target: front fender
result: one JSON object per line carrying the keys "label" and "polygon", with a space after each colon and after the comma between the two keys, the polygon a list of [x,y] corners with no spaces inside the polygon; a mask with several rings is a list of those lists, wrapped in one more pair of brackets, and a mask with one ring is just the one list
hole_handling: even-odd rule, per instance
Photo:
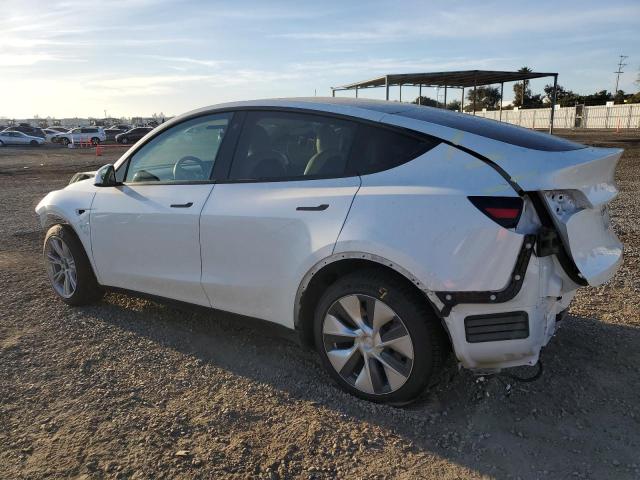
{"label": "front fender", "polygon": [[95,188],[90,182],[78,182],[64,189],[51,192],[44,197],[35,208],[42,228],[46,229],[57,224],[66,224],[72,228],[80,240],[96,274],[97,274],[93,260],[90,232],[90,210],[96,193]]}

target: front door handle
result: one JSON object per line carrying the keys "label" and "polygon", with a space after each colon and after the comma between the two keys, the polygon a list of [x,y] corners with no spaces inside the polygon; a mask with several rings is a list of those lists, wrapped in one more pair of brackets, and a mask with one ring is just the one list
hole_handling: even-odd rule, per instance
{"label": "front door handle", "polygon": [[193,202],[187,202],[189,203],[181,204],[170,204],[171,208],[188,208],[192,206],[193,204]]}
{"label": "front door handle", "polygon": [[298,211],[322,211],[326,210],[329,206],[329,204],[320,204],[322,205],[314,206],[299,206],[295,209]]}

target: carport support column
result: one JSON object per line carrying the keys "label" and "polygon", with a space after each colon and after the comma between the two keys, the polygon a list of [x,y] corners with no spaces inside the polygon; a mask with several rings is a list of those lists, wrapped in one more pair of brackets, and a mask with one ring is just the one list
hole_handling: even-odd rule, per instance
{"label": "carport support column", "polygon": [[550,114],[550,118],[549,133],[552,134],[553,132],[553,128],[555,112],[555,106],[557,99],[557,79],[558,75],[556,73],[554,76],[554,80],[552,96],[552,103],[551,107],[552,109]]}
{"label": "carport support column", "polygon": [[399,101],[402,102],[402,84],[399,84]]}
{"label": "carport support column", "polygon": [[445,83],[444,90],[444,108],[446,111],[447,107],[447,86]]}
{"label": "carport support column", "polygon": [[335,97],[335,90],[336,89],[332,88],[332,97]]}
{"label": "carport support column", "polygon": [[385,76],[385,81],[386,97],[387,102],[389,99],[389,80],[388,76]]}
{"label": "carport support column", "polygon": [[355,90],[355,98],[358,98],[358,87],[356,87]]}
{"label": "carport support column", "polygon": [[461,108],[461,112],[459,113],[463,113],[464,111],[464,97],[465,87],[462,87],[462,91]]}
{"label": "carport support column", "polygon": [[473,96],[473,114],[475,117],[476,111],[476,79],[474,75],[474,79]]}
{"label": "carport support column", "polygon": [[500,122],[502,118],[503,102],[503,96],[504,86],[504,82],[502,82],[501,85],[500,97],[499,116],[499,120]]}
{"label": "carport support column", "polygon": [[419,91],[418,104],[421,105],[422,91],[422,84],[420,84],[419,87]]}

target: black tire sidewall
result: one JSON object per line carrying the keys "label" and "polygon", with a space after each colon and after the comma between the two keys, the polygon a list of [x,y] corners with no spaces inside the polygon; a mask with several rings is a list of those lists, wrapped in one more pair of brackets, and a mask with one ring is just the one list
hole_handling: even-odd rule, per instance
{"label": "black tire sidewall", "polygon": [[[375,402],[401,405],[412,401],[425,389],[436,369],[442,351],[432,348],[440,340],[434,337],[434,329],[428,328],[427,322],[438,322],[434,314],[428,310],[394,280],[384,275],[368,275],[363,273],[343,277],[329,287],[319,301],[314,318],[314,342],[324,367],[341,388],[358,397]],[[333,367],[328,358],[323,345],[322,328],[324,317],[327,311],[336,300],[350,294],[359,294],[371,296],[386,303],[400,318],[408,330],[413,343],[414,353],[413,366],[409,378],[401,388],[392,393],[376,395],[363,392],[346,382]]]}
{"label": "black tire sidewall", "polygon": [[102,290],[96,280],[92,267],[81,242],[71,227],[67,225],[55,225],[49,229],[46,235],[43,247],[43,261],[46,261],[46,248],[47,244],[52,237],[56,237],[62,240],[70,250],[73,257],[76,269],[77,284],[76,289],[71,297],[66,298],[58,294],[52,284],[51,287],[56,296],[69,305],[82,305],[94,302],[102,296]]}

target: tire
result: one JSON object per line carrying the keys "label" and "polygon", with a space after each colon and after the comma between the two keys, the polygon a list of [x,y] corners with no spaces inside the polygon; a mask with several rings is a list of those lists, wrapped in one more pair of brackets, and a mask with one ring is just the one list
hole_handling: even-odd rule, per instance
{"label": "tire", "polygon": [[[428,305],[411,288],[392,276],[376,270],[367,270],[346,276],[333,283],[322,296],[316,309],[314,320],[314,338],[316,347],[324,367],[343,390],[360,398],[375,402],[402,405],[415,400],[441,368],[447,351],[445,335],[438,319]],[[378,329],[366,316],[377,318]],[[370,368],[365,368],[365,358]],[[357,313],[349,317],[349,311]],[[379,313],[371,315],[372,310]]]}
{"label": "tire", "polygon": [[64,137],[59,141],[65,146],[68,146],[70,142],[70,140],[68,138]]}
{"label": "tire", "polygon": [[94,138],[91,138],[91,142],[93,146],[101,144],[100,143],[100,139],[96,137],[92,137]]}
{"label": "tire", "polygon": [[4,147],[5,146],[4,142],[0,140],[0,147]]}
{"label": "tire", "polygon": [[127,137],[123,137],[120,139],[120,143],[122,144],[126,144],[128,143],[128,139]]}
{"label": "tire", "polygon": [[66,225],[55,225],[49,229],[46,235],[43,248],[43,257],[48,276],[53,290],[59,298],[67,304],[76,306],[90,304],[100,299],[103,295],[103,291],[97,282],[89,260],[80,241],[70,226]]}
{"label": "tire", "polygon": [[30,145],[33,146],[37,146],[39,145],[37,141],[33,140],[31,142],[30,140]]}

